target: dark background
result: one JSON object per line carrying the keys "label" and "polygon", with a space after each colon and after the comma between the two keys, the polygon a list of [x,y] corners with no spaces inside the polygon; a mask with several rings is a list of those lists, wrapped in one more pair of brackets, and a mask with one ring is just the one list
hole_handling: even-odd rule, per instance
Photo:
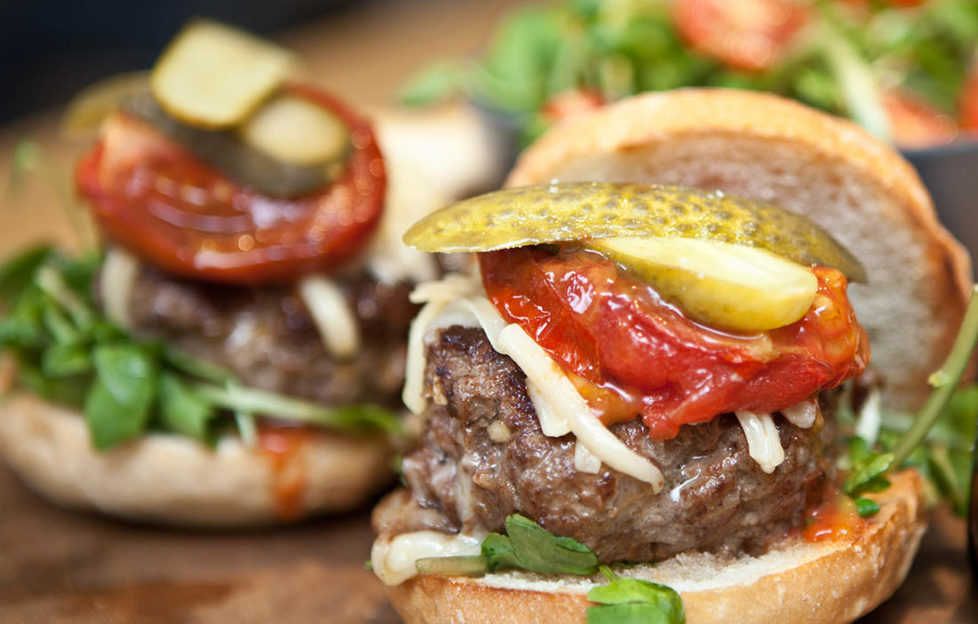
{"label": "dark background", "polygon": [[165,44],[189,17],[208,16],[261,33],[269,33],[310,20],[350,10],[355,6],[396,1],[392,0],[178,0],[171,1],[147,0],[0,0],[0,123],[44,107],[63,103],[81,88],[98,79],[118,72],[149,68]]}

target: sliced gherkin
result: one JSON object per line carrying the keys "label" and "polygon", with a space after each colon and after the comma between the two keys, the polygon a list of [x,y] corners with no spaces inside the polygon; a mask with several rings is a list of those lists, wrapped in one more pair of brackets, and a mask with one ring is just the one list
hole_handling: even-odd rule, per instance
{"label": "sliced gherkin", "polygon": [[145,92],[125,98],[122,103],[123,110],[142,119],[177,142],[185,146],[203,160],[234,179],[271,197],[294,197],[321,189],[341,175],[344,169],[349,147],[349,142],[335,152],[335,160],[311,165],[286,162],[250,145],[234,132],[205,130],[189,126],[178,121],[166,113],[149,93]]}
{"label": "sliced gherkin", "polygon": [[671,237],[598,239],[589,241],[587,245],[614,260],[654,288],[664,298],[679,305],[690,317],[713,327],[743,332],[765,331],[788,325],[802,318],[809,309],[817,293],[818,281],[811,270],[763,249],[708,240]]}
{"label": "sliced gherkin", "polygon": [[479,252],[556,242],[611,238],[668,237],[703,239],[762,248],[803,265],[819,265],[837,268],[853,281],[866,281],[865,270],[857,259],[828,233],[809,219],[767,203],[696,189],[673,186],[575,182],[550,184],[499,190],[453,204],[427,216],[407,231],[403,242],[422,250],[432,252]]}

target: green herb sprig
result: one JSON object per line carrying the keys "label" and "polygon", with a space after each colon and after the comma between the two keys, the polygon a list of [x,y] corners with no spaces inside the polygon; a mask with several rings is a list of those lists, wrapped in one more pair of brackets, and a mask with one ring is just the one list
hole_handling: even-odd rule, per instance
{"label": "green herb sprig", "polygon": [[861,494],[882,491],[889,486],[888,473],[909,466],[917,468],[925,478],[933,500],[942,499],[948,502],[956,513],[963,516],[967,511],[973,448],[978,422],[978,384],[961,389],[960,384],[978,342],[978,285],[973,290],[959,333],[945,362],[930,378],[934,390],[915,416],[895,412],[884,408],[881,421],[878,450],[874,450],[866,440],[853,436],[848,447],[849,474],[842,489],[855,500],[860,515],[866,517],[878,511],[878,506]]}
{"label": "green herb sprig", "polygon": [[158,341],[137,339],[105,318],[95,305],[90,292],[101,259],[96,253],[70,260],[48,248],[30,249],[0,266],[0,302],[6,310],[0,321],[0,352],[10,353],[16,362],[19,383],[44,398],[83,411],[94,446],[103,451],[150,431],[167,431],[213,445],[223,425],[234,421],[246,443],[255,441],[253,415],[267,415],[278,419],[351,432],[373,430],[401,433],[401,423],[389,410],[368,404],[330,408],[271,392],[245,387],[231,372]]}
{"label": "green herb sprig", "polygon": [[587,546],[571,538],[556,536],[528,518],[514,513],[505,519],[505,534],[492,533],[483,540],[480,555],[419,559],[416,564],[419,573],[459,576],[478,576],[504,569],[524,570],[542,574],[566,574],[582,576],[591,576],[600,571],[610,584],[595,587],[588,592],[588,599],[597,605],[588,608],[586,616],[588,624],[684,624],[685,616],[679,594],[667,586],[637,579],[619,577],[609,566],[600,565],[596,556]]}
{"label": "green herb sprig", "polygon": [[464,61],[438,61],[422,70],[400,90],[400,98],[405,105],[420,106],[459,95],[492,112],[515,131],[524,146],[549,127],[546,105],[554,96],[577,88],[600,93],[608,101],[637,93],[691,86],[728,87],[775,92],[834,114],[850,117],[882,137],[890,134],[880,98],[881,89],[897,88],[919,97],[939,111],[955,117],[958,97],[978,40],[978,4],[971,0],[941,0],[908,10],[874,2],[869,10],[855,10],[837,2],[812,2],[812,28],[795,43],[778,65],[758,73],[737,70],[696,51],[678,32],[668,1],[621,2],[594,0],[563,0],[516,9],[501,21],[480,58]]}

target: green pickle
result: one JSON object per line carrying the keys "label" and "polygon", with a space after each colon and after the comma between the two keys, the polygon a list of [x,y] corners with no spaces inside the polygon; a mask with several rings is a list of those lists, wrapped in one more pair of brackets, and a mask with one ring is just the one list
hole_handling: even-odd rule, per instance
{"label": "green pickle", "polygon": [[600,183],[555,183],[551,184],[500,190],[456,203],[431,214],[414,225],[404,236],[405,243],[428,252],[480,252],[554,242],[617,238],[670,237],[698,239],[761,248],[805,266],[821,265],[837,268],[851,281],[866,282],[865,270],[856,258],[829,234],[807,218],[766,203],[701,190],[670,186]]}

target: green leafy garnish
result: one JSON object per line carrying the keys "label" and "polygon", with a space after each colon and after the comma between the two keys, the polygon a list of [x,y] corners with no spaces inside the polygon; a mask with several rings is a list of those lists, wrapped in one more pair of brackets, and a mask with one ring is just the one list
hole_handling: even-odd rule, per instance
{"label": "green leafy garnish", "polygon": [[211,445],[222,425],[235,422],[246,445],[255,443],[254,415],[264,415],[325,428],[348,431],[379,430],[400,433],[400,421],[389,411],[378,406],[360,405],[331,408],[266,391],[244,387],[230,371],[156,341],[139,340],[106,319],[96,307],[89,291],[101,259],[96,254],[70,260],[45,247],[24,252],[0,267],[0,305],[5,313],[0,318],[0,351],[14,356],[19,383],[45,399],[83,411],[95,448],[105,450],[152,430],[173,432]]}
{"label": "green leafy garnish", "polygon": [[861,497],[854,500],[858,515],[862,518],[868,518],[880,511],[880,504],[870,499]]}
{"label": "green leafy garnish", "polygon": [[424,558],[415,562],[419,574],[434,574],[456,576],[478,576],[504,569],[518,569],[543,574],[567,574],[592,577],[599,570],[608,580],[610,584],[592,588],[588,594],[588,600],[598,604],[587,609],[587,624],[684,624],[685,616],[679,593],[666,586],[642,580],[619,577],[607,566],[600,565],[596,556],[587,546],[571,538],[556,536],[525,516],[514,514],[505,519],[506,534],[492,533],[483,540],[480,555]]}
{"label": "green leafy garnish", "polygon": [[508,516],[505,522],[507,535],[492,534],[483,541],[483,555],[487,560],[490,571],[509,567],[522,569],[545,574],[560,574],[591,575],[597,570],[598,560],[592,551],[585,545],[571,538],[555,536],[531,520],[518,514]]}
{"label": "green leafy garnish", "polygon": [[[948,502],[957,515],[966,515],[968,506],[974,441],[978,432],[978,384],[960,388],[960,383],[978,341],[978,287],[974,288],[959,332],[951,351],[941,368],[930,377],[935,389],[916,415],[903,414],[884,407],[881,414],[877,450],[861,437],[852,437],[848,449],[849,475],[843,486],[845,492],[856,499],[857,507],[863,517],[874,513],[872,506],[859,502],[862,494],[880,491],[888,487],[887,472],[905,467],[916,467],[925,479],[925,492],[932,501],[942,500]],[[852,410],[844,405],[841,413],[846,414]]]}
{"label": "green leafy garnish", "polygon": [[685,615],[681,599],[678,593],[668,586],[638,579],[619,577],[608,566],[601,566],[600,571],[609,580],[609,584],[592,588],[588,594],[588,600],[599,604],[587,609],[587,624],[684,624]]}
{"label": "green leafy garnish", "polygon": [[812,2],[808,25],[771,68],[756,72],[743,72],[699,51],[682,36],[674,20],[671,3],[665,0],[626,1],[566,0],[514,9],[497,27],[482,57],[466,61],[439,61],[417,74],[401,91],[401,102],[414,107],[460,95],[500,115],[526,145],[555,121],[547,106],[559,95],[578,89],[600,94],[607,102],[640,92],[668,90],[686,86],[723,87],[771,91],[837,115],[848,116],[884,138],[890,134],[881,95],[884,89],[908,93],[941,112],[957,119],[960,94],[978,39],[978,4],[971,0],[941,0],[908,9],[888,7],[881,1],[858,11],[837,2]]}
{"label": "green leafy garnish", "polygon": [[84,413],[94,445],[100,451],[136,437],[144,431],[148,423],[153,403],[157,393],[158,373],[158,364],[147,350],[133,344],[97,345],[92,352],[96,373],[94,383],[89,390],[84,403]]}

